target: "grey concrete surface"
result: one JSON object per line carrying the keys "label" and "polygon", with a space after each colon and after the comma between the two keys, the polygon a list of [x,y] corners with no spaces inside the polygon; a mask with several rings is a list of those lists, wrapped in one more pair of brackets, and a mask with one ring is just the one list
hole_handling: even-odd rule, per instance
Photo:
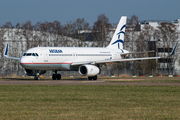
{"label": "grey concrete surface", "polygon": [[[122,82],[124,81],[118,82],[106,82],[110,80],[102,79],[95,81],[90,81],[86,79],[79,79],[57,80],[37,80],[25,79],[21,79],[15,78],[17,79],[0,79],[0,85],[138,85],[136,86],[145,85],[167,85],[180,86],[180,82],[178,83],[150,83],[145,81],[143,82]],[[136,80],[138,79],[126,79],[130,81]]]}

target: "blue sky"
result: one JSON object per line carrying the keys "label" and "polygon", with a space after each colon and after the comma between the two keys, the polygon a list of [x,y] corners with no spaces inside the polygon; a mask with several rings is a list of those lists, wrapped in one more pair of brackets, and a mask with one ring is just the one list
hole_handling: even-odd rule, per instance
{"label": "blue sky", "polygon": [[133,15],[137,15],[139,18],[139,20],[172,20],[180,18],[180,0],[124,0],[0,0],[0,26],[7,22],[11,22],[15,26],[18,22],[23,23],[29,20],[34,24],[38,22],[43,22],[45,21],[52,22],[56,20],[60,21],[63,25],[70,21],[74,21],[78,18],[83,18],[92,26],[97,19],[97,15],[104,13],[109,19],[110,23],[117,23],[122,15],[128,16],[129,19]]}

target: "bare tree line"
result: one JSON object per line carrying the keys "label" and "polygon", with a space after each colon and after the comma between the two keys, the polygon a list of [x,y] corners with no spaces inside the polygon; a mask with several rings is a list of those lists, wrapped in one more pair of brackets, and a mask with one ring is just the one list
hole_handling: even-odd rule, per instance
{"label": "bare tree line", "polygon": [[[90,27],[88,22],[85,21],[84,18],[79,18],[72,22],[71,20],[64,25],[62,25],[60,21],[48,22],[47,21],[43,22],[38,22],[34,25],[32,25],[31,21],[27,21],[24,23],[18,23],[14,26],[9,22],[5,23],[5,25],[0,26],[0,46],[1,50],[0,55],[1,53],[0,66],[1,70],[9,70],[18,71],[22,69],[18,62],[14,60],[8,60],[3,57],[4,50],[5,48],[5,44],[8,43],[10,47],[9,52],[9,56],[20,57],[27,49],[38,46],[55,46],[68,47],[72,46],[79,47],[104,47],[108,45],[111,39],[112,35],[110,35],[111,31],[110,28],[113,26],[109,23],[109,19],[104,14],[100,14],[97,18],[97,21],[95,21],[93,27]],[[154,40],[156,41],[155,45],[155,54],[149,53],[151,54],[141,54],[130,56],[131,57],[159,56],[166,56],[165,48],[166,49],[170,50],[176,43],[179,37],[179,33],[177,29],[177,26],[171,23],[163,23],[156,29],[149,25],[144,26],[144,27],[140,32],[135,30],[136,26],[140,25],[139,24],[138,16],[134,15],[128,20],[127,24],[130,26],[134,26],[134,30],[129,31],[127,30],[126,32],[124,48],[130,51],[146,51],[151,50],[149,43]],[[138,70],[145,70],[149,72],[153,70],[157,69],[161,67],[159,61],[153,60],[147,60],[149,61],[135,62],[130,62],[117,64],[110,66],[114,69],[121,70],[125,69]],[[174,64],[178,57],[176,54],[172,59],[166,59],[170,61],[165,60],[164,63],[165,68],[172,69],[174,68]],[[92,41],[87,42],[86,38],[91,34]],[[157,48],[163,48],[163,54],[159,54]],[[89,31],[89,35],[88,32],[81,32],[83,31]],[[168,55],[170,52],[168,50]]]}
{"label": "bare tree line", "polygon": [[[143,57],[152,56],[150,57],[156,56],[160,56],[162,57],[169,56],[172,49],[175,45],[178,42],[180,33],[179,34],[178,28],[179,26],[172,23],[163,22],[159,24],[160,25],[156,28],[153,27],[148,24],[143,27],[140,31],[136,29],[139,24],[138,17],[134,15],[128,20],[127,24],[130,26],[134,26],[134,30],[128,31],[126,33],[125,42],[132,42],[132,44],[125,44],[125,48],[128,48],[128,50],[133,51],[149,51],[153,50],[154,52],[155,53],[143,54],[139,54],[132,56],[135,57]],[[158,60],[150,60],[138,62],[138,61],[131,62],[131,68],[135,70],[135,71],[138,70],[145,71],[148,73],[147,74],[152,72],[154,70],[164,70],[167,72],[164,74],[175,74],[174,71],[175,63],[178,58],[178,47],[176,50],[176,54],[172,56],[167,58],[163,58]],[[178,61],[177,62],[180,66],[180,62]]]}

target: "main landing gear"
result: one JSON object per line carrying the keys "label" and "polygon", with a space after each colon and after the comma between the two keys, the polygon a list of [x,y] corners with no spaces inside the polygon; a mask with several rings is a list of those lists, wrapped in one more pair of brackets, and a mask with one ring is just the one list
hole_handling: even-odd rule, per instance
{"label": "main landing gear", "polygon": [[97,80],[97,75],[95,76],[90,76],[89,75],[88,80]]}
{"label": "main landing gear", "polygon": [[52,75],[52,79],[55,80],[61,80],[61,75],[59,74],[57,74],[57,70],[55,70],[55,74]]}

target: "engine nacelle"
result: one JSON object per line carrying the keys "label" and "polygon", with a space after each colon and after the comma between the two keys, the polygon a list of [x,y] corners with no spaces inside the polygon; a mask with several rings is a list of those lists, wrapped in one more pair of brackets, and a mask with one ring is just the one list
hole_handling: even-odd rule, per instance
{"label": "engine nacelle", "polygon": [[[31,76],[36,76],[38,71],[39,70],[35,70],[25,69],[26,73],[26,75]],[[44,70],[40,70],[39,75],[44,74],[47,72]]]}
{"label": "engine nacelle", "polygon": [[84,76],[87,76],[85,75],[90,76],[94,76],[100,73],[100,69],[97,67],[93,65],[83,65],[79,67],[79,73]]}

